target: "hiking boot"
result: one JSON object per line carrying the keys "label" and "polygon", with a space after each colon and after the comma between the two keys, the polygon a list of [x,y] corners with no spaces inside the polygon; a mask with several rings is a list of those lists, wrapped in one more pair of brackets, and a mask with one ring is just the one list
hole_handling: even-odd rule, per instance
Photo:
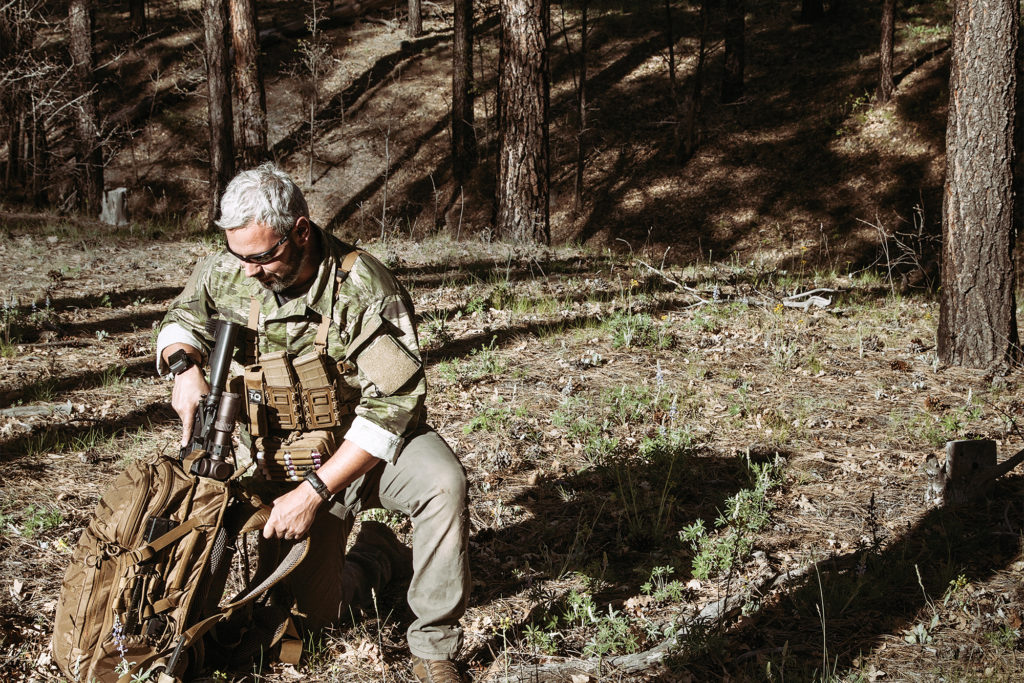
{"label": "hiking boot", "polygon": [[463,683],[464,680],[458,669],[457,663],[449,659],[431,660],[413,656],[411,660],[413,673],[419,682],[426,683]]}

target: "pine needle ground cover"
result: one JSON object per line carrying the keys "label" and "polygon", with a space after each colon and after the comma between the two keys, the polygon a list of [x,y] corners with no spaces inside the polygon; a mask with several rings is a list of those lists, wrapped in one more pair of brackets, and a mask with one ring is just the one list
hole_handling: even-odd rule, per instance
{"label": "pine needle ground cover", "polygon": [[[378,241],[366,245],[393,267],[412,290],[427,358],[431,421],[464,461],[471,485],[473,589],[463,654],[473,680],[528,680],[537,674],[590,676],[592,680],[706,680],[728,674],[738,680],[1013,679],[1020,674],[1021,478],[1009,475],[988,498],[954,512],[926,508],[923,460],[952,438],[993,437],[1004,455],[1020,447],[1018,377],[942,367],[932,349],[938,307],[931,296],[890,284],[882,272],[780,271],[754,260],[672,265],[659,255],[436,239],[428,242]],[[5,681],[54,677],[46,649],[60,580],[72,549],[101,491],[128,460],[175,448],[180,429],[169,406],[170,384],[153,377],[153,329],[191,263],[217,247],[215,241],[90,232],[56,219],[46,227],[8,226],[0,240],[0,257],[20,264],[3,301],[0,406],[0,670]],[[261,680],[408,680],[403,631],[410,619],[400,590],[381,596],[376,611],[310,645],[310,658],[296,671],[273,666],[259,674]],[[790,305],[815,288],[828,304],[801,309]],[[405,520],[370,514],[409,534]],[[223,678],[252,679],[253,672],[220,672]]]}

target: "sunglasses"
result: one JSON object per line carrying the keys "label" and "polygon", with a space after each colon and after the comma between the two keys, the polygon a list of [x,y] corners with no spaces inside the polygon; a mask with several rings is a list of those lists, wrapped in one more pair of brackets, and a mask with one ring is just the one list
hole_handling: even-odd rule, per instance
{"label": "sunglasses", "polygon": [[271,262],[277,257],[276,253],[279,247],[287,241],[292,231],[290,231],[285,235],[269,249],[259,253],[246,256],[241,255],[235,252],[225,243],[227,251],[244,263],[259,265],[263,265]]}

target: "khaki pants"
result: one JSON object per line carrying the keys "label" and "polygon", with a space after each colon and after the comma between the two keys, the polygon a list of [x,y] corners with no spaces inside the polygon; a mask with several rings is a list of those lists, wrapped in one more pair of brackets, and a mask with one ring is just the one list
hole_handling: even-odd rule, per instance
{"label": "khaki pants", "polygon": [[394,557],[389,557],[386,547],[374,554],[373,539],[360,534],[346,564],[346,542],[354,514],[366,509],[381,508],[409,515],[413,523],[412,576],[407,595],[408,603],[416,618],[407,631],[410,653],[426,659],[454,658],[462,643],[462,630],[458,623],[466,608],[471,585],[467,552],[468,526],[465,471],[447,443],[433,431],[425,428],[411,436],[393,464],[383,462],[334,497],[334,506],[321,508],[310,531],[311,546],[308,556],[287,580],[298,611],[304,614],[307,627],[319,628],[339,622],[349,614],[349,605],[365,602],[371,587],[379,591],[396,570]]}

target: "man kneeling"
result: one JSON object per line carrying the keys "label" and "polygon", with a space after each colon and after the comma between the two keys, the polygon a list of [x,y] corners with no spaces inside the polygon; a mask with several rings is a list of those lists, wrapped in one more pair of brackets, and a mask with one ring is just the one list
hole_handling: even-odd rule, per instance
{"label": "man kneeling", "polygon": [[218,226],[224,230],[226,248],[200,262],[158,328],[158,371],[175,375],[171,404],[182,420],[186,442],[200,397],[210,389],[200,368],[213,343],[206,329],[211,315],[248,323],[243,347],[236,356],[246,399],[241,416],[239,464],[249,468],[242,483],[274,504],[262,536],[289,541],[310,536],[311,552],[287,582],[306,628],[327,627],[345,616],[359,586],[384,584],[402,561],[402,551],[385,533],[368,534],[345,569],[345,545],[354,514],[374,506],[409,514],[413,525],[412,574],[407,597],[415,618],[407,633],[414,673],[422,681],[461,681],[454,659],[463,639],[459,621],[465,610],[470,586],[467,552],[466,474],[450,447],[425,423],[425,382],[410,296],[385,266],[368,254],[348,246],[312,223],[302,192],[287,175],[270,163],[236,175],[223,195]]}

